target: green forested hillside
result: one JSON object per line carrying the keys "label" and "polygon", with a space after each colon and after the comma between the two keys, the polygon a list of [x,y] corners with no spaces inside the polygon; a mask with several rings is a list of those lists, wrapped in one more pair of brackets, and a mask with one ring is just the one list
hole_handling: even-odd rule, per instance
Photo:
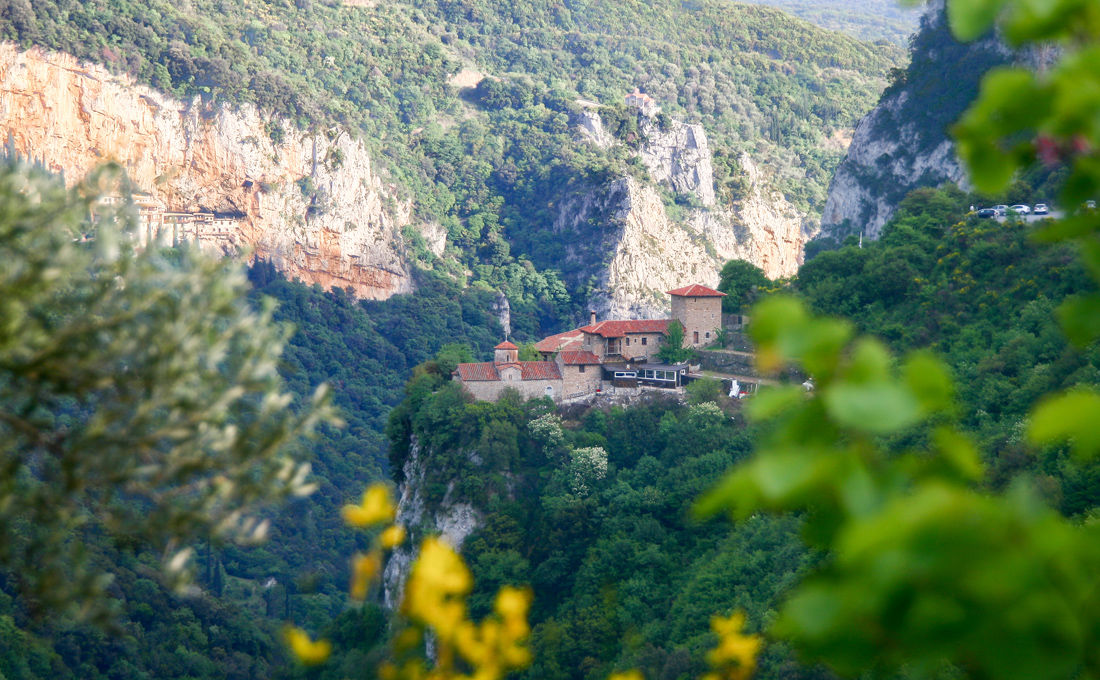
{"label": "green forested hillside", "polygon": [[1072,247],[1044,245],[1030,238],[1035,227],[1012,221],[1002,222],[965,215],[974,198],[952,189],[921,189],[908,196],[878,242],[851,243],[840,250],[822,253],[801,267],[794,287],[817,311],[852,319],[862,331],[878,335],[899,351],[930,347],[941,353],[953,370],[965,409],[962,421],[978,438],[987,454],[995,483],[1003,484],[1022,469],[1038,475],[1053,504],[1072,516],[1087,510],[1100,498],[1100,467],[1078,468],[1064,458],[1038,459],[1030,457],[1019,433],[1029,410],[1040,396],[1073,385],[1100,385],[1100,348],[1080,350],[1068,345],[1054,311],[1064,299],[1096,289]]}
{"label": "green forested hillside", "polygon": [[[843,151],[825,143],[836,130],[850,127],[871,105],[902,53],[894,46],[868,44],[818,28],[773,9],[720,2],[548,2],[544,0],[389,3],[354,8],[336,0],[208,0],[135,2],[128,0],[13,0],[0,7],[0,38],[68,52],[109,66],[165,91],[220,103],[253,102],[311,130],[342,122],[366,140],[396,184],[411,197],[419,218],[441,222],[447,228],[453,256],[478,279],[518,300],[535,299],[552,318],[570,303],[556,273],[557,259],[536,251],[551,223],[555,201],[566,189],[595,185],[631,170],[624,149],[605,152],[574,142],[569,122],[579,97],[617,106],[635,86],[650,92],[669,114],[703,123],[714,150],[726,160],[745,150],[773,175],[794,203],[811,212],[820,209],[831,172]],[[463,69],[490,77],[479,90],[460,92],[450,78]],[[275,138],[285,132],[275,123],[267,132]],[[720,161],[717,176],[731,171]]]}
{"label": "green forested hillside", "polygon": [[[752,437],[734,403],[722,408],[711,401],[690,406],[659,399],[621,409],[573,409],[559,417],[548,402],[504,398],[496,404],[470,402],[454,384],[426,373],[409,386],[409,397],[394,413],[391,430],[396,450],[407,449],[406,440],[415,438],[428,474],[423,487],[429,504],[442,500],[431,489],[458,481],[449,501],[470,501],[485,512],[485,520],[463,547],[477,583],[471,601],[475,616],[484,615],[500,585],[531,584],[535,597],[532,613],[534,663],[522,678],[605,678],[610,672],[638,666],[654,678],[697,677],[705,668],[701,652],[710,645],[709,616],[741,608],[760,622],[813,557],[797,540],[798,521],[760,518],[732,533],[724,522],[699,523],[690,517],[692,502],[750,450]],[[793,662],[777,647],[763,663],[763,677],[775,677]],[[593,473],[578,459],[595,448],[606,461],[606,474]]]}

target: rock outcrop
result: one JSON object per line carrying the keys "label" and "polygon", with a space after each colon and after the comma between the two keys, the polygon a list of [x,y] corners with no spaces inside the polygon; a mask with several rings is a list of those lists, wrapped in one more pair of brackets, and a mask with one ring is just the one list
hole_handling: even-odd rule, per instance
{"label": "rock outcrop", "polygon": [[862,232],[866,237],[876,238],[905,195],[916,188],[952,182],[965,187],[968,179],[958,159],[948,129],[976,96],[981,78],[989,69],[1013,60],[1013,53],[994,36],[962,45],[949,34],[942,0],[936,0],[929,4],[922,18],[920,31],[914,38],[910,65],[884,93],[877,106],[859,122],[845,158],[835,171],[822,216],[822,233],[840,240],[849,234]]}
{"label": "rock outcrop", "polygon": [[[587,289],[587,307],[605,319],[668,315],[666,291],[693,281],[715,287],[721,267],[730,259],[743,259],[760,266],[771,279],[794,275],[803,258],[804,243],[814,235],[805,216],[770,185],[769,179],[745,153],[739,157],[742,190],[738,199],[722,205],[715,193],[711,152],[703,126],[639,112],[635,154],[647,170],[648,182],[629,176],[569,194],[556,201],[557,213],[553,232],[566,244],[562,270],[573,287]],[[578,102],[582,109],[573,119],[579,139],[604,149],[622,143],[606,132],[594,102]],[[683,205],[667,206],[658,185],[667,188]]]}
{"label": "rock outcrop", "polygon": [[397,609],[412,563],[417,558],[419,541],[426,535],[437,535],[455,550],[460,551],[465,539],[476,530],[483,519],[482,513],[470,503],[452,501],[453,481],[438,508],[433,511],[427,510],[423,494],[426,472],[423,449],[415,437],[410,444],[410,453],[402,468],[403,480],[399,488],[399,499],[395,522],[409,530],[410,538],[403,545],[394,550],[387,561],[382,580],[384,606],[389,609]]}
{"label": "rock outcrop", "polygon": [[708,207],[716,205],[711,152],[702,125],[693,125],[665,117],[667,128],[663,128],[657,119],[643,116],[640,128],[645,141],[639,151],[639,157],[656,183],[667,183],[676,194],[695,196],[701,205]]}
{"label": "rock outcrop", "polygon": [[[172,212],[233,212],[239,217],[228,244],[249,249],[255,256],[269,259],[290,277],[328,287],[351,287],[358,296],[377,299],[413,289],[401,231],[411,220],[411,203],[397,199],[395,189],[382,183],[363,144],[337,128],[306,134],[283,120],[266,117],[253,106],[211,107],[198,100],[182,102],[65,55],[1,44],[0,55],[0,132],[12,140],[16,151],[75,182],[104,161],[118,161],[138,188],[150,194]],[[425,237],[440,252],[439,234],[430,232]]]}
{"label": "rock outcrop", "polygon": [[[716,287],[721,267],[730,259],[744,259],[760,266],[770,278],[792,275],[801,263],[804,245],[810,235],[804,228],[804,216],[766,183],[766,179],[746,155],[740,158],[747,188],[742,199],[726,208],[685,210],[683,220],[671,220],[657,188],[628,176],[604,186],[573,195],[560,202],[555,232],[581,234],[592,223],[603,225],[598,244],[585,237],[565,238],[565,242],[579,244],[567,248],[566,259],[574,263],[591,262],[589,266],[580,268],[577,281],[592,281],[588,304],[602,318],[626,318],[668,315],[666,291],[692,281]],[[592,255],[597,247],[603,254],[602,261]]]}

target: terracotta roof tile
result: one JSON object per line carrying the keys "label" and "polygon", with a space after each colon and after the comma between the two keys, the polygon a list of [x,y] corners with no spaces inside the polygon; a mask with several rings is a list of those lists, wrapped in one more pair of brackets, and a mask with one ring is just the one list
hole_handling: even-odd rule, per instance
{"label": "terracotta roof tile", "polygon": [[514,350],[519,349],[516,345],[506,340],[494,347],[495,350]]}
{"label": "terracotta roof tile", "polygon": [[655,320],[610,320],[583,327],[580,330],[607,338],[612,337],[622,337],[627,334],[644,333],[667,333],[668,327],[670,323],[670,319],[657,319]]}
{"label": "terracotta roof tile", "polygon": [[557,352],[569,349],[575,349],[579,347],[583,338],[582,334],[578,328],[564,332],[549,336],[535,344],[535,350],[542,352]]}
{"label": "terracotta roof tile", "polygon": [[716,290],[697,284],[694,284],[666,292],[670,295],[686,297],[721,297],[726,296],[726,294]]}
{"label": "terracotta roof tile", "polygon": [[457,365],[456,370],[461,381],[465,382],[476,381],[501,381],[499,369],[510,366],[519,367],[521,380],[535,380],[560,379],[561,375],[556,363],[552,362],[527,361],[496,364],[492,362],[468,363],[461,363]]}
{"label": "terracotta roof tile", "polygon": [[461,363],[457,364],[456,371],[463,382],[476,381],[498,381],[500,378],[495,366],[492,362],[483,362],[479,363]]}
{"label": "terracotta roof tile", "polygon": [[600,360],[594,353],[587,351],[563,351],[559,354],[565,365],[597,365],[602,364]]}
{"label": "terracotta roof tile", "polygon": [[521,380],[536,380],[561,379],[561,375],[556,363],[551,361],[524,361],[519,363],[521,367]]}

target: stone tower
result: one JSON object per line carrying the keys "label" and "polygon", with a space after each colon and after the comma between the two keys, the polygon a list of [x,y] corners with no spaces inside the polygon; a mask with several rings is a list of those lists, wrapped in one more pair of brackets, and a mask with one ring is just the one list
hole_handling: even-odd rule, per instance
{"label": "stone tower", "polygon": [[684,346],[695,348],[706,346],[714,342],[722,325],[721,308],[721,298],[726,295],[719,291],[697,284],[694,284],[667,292],[671,297],[671,317],[680,322],[684,329]]}

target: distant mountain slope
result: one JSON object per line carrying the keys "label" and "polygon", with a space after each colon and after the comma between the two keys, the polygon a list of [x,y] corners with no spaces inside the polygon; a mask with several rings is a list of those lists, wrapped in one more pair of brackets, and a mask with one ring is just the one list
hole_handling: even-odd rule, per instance
{"label": "distant mountain slope", "polygon": [[[350,131],[372,155],[385,204],[409,205],[408,222],[382,246],[408,254],[409,266],[432,268],[504,293],[513,304],[556,326],[580,310],[588,293],[585,281],[563,282],[557,261],[536,256],[537,246],[549,239],[561,200],[576,191],[604,187],[631,174],[653,190],[656,182],[639,163],[622,97],[636,87],[646,91],[667,114],[704,128],[715,157],[716,210],[735,209],[722,189],[755,182],[766,197],[777,187],[796,210],[795,223],[815,216],[823,205],[826,185],[858,113],[867,110],[902,54],[893,46],[871,45],[816,27],[771,8],[705,0],[688,4],[673,0],[557,3],[548,0],[355,3],[334,0],[135,2],[120,0],[13,0],[0,7],[0,38],[57,50],[100,64],[182,99],[201,120],[214,119],[221,104],[257,104],[263,124],[243,135],[272,148],[297,134],[290,125],[323,140]],[[579,99],[595,100],[623,124],[615,132],[623,143],[609,147],[576,143]],[[308,209],[300,218],[306,231],[327,198],[312,173],[296,182]],[[660,196],[667,219],[680,224],[693,216],[691,198],[666,189]],[[576,245],[589,266],[601,267],[605,256],[597,240]],[[787,238],[780,261],[798,262],[802,238]],[[767,252],[772,245],[739,243],[729,252]],[[315,239],[321,246],[339,241],[340,228]],[[339,165],[344,159],[334,154],[311,164]],[[660,248],[647,254],[658,260],[672,256]],[[721,251],[703,237],[698,249]],[[339,250],[332,260],[363,256]],[[593,234],[615,225],[594,225]]]}
{"label": "distant mountain slope", "polygon": [[866,41],[887,40],[900,46],[906,46],[909,36],[918,28],[920,11],[917,7],[905,6],[894,0],[738,0],[747,4],[761,4],[776,7],[821,27],[842,32]]}

